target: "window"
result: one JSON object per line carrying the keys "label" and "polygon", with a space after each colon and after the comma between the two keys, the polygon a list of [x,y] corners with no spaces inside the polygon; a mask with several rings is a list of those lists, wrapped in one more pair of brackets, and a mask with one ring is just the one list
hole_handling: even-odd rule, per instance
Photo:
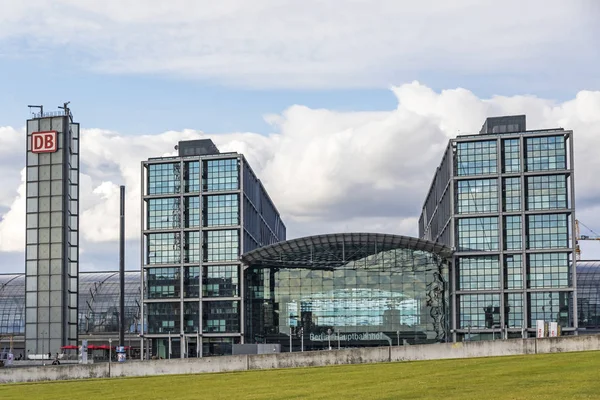
{"label": "window", "polygon": [[480,256],[476,257],[461,257],[458,259],[459,277],[459,286],[460,290],[472,290],[499,289],[499,265],[498,256]]}
{"label": "window", "polygon": [[209,191],[220,191],[235,190],[239,189],[238,159],[226,159],[224,160],[213,160],[205,161],[205,167],[203,172],[204,190]]}
{"label": "window", "polygon": [[232,348],[233,344],[240,344],[240,338],[238,337],[229,338],[215,337],[204,337],[202,340],[202,352],[203,356],[213,356],[232,355]]}
{"label": "window", "polygon": [[457,206],[459,214],[472,213],[498,212],[498,188],[496,179],[481,179],[479,180],[463,180],[457,182],[457,193],[458,199]]}
{"label": "window", "polygon": [[185,207],[186,211],[185,220],[186,218],[185,226],[186,228],[199,227],[200,225],[200,212],[201,214],[200,205],[200,197],[186,197],[184,201],[185,201]]}
{"label": "window", "polygon": [[236,194],[230,194],[228,195],[220,195],[206,196],[204,197],[205,205],[205,217],[204,226],[218,226],[239,225],[239,196]]}
{"label": "window", "polygon": [[528,248],[533,249],[543,249],[554,248],[569,247],[568,238],[569,234],[568,223],[568,216],[565,214],[544,214],[540,215],[528,215],[528,221],[529,241]]}
{"label": "window", "polygon": [[180,177],[181,178],[180,163],[164,163],[160,164],[148,164],[148,195],[171,194],[179,193],[181,185]]}
{"label": "window", "polygon": [[148,264],[169,264],[178,263],[181,261],[180,240],[181,237],[179,233],[154,233],[148,235],[147,241],[148,245],[148,255],[147,253]]}
{"label": "window", "polygon": [[181,212],[179,198],[161,198],[157,199],[148,199],[148,214],[147,229],[171,229],[180,227]]}
{"label": "window", "polygon": [[549,137],[537,137],[527,138],[527,148],[526,155],[527,171],[557,170],[566,168],[566,159],[565,140],[563,136],[551,136]]}
{"label": "window", "polygon": [[180,302],[170,302],[168,303],[149,303],[146,305],[148,320],[148,334],[163,333],[180,333]]}
{"label": "window", "polygon": [[456,164],[456,173],[458,176],[479,175],[492,174],[497,173],[497,141],[478,141],[476,142],[461,142],[457,143]]}
{"label": "window", "polygon": [[505,289],[523,289],[522,260],[522,255],[518,254],[514,254],[510,255],[505,255]]}
{"label": "window", "polygon": [[195,232],[185,232],[185,237],[186,239],[184,247],[185,252],[184,263],[199,263],[201,260],[201,247],[200,232]]}
{"label": "window", "polygon": [[517,211],[521,211],[521,182],[520,178],[505,178],[503,186],[504,196],[504,211],[508,212]]}
{"label": "window", "polygon": [[519,293],[509,293],[505,295],[506,302],[505,305],[506,322],[509,328],[518,328],[522,327],[523,323],[523,294]]}
{"label": "window", "polygon": [[237,261],[239,256],[239,230],[220,230],[218,231],[205,231],[205,244],[206,248],[205,252],[204,261],[210,262],[214,261],[218,262],[223,261]]}
{"label": "window", "polygon": [[200,270],[200,266],[190,267],[185,266],[184,269],[184,297],[189,298],[195,298],[199,297]]}
{"label": "window", "polygon": [[533,292],[528,294],[530,307],[530,318],[529,323],[531,327],[535,327],[537,319],[538,320],[557,322],[564,327],[571,327],[573,324],[569,314],[570,304],[572,301],[572,294],[569,292]]}
{"label": "window", "polygon": [[496,327],[500,324],[500,294],[474,294],[472,295],[460,295],[459,299],[460,309],[460,316],[459,321],[461,329],[472,328],[480,328],[482,329]]}
{"label": "window", "polygon": [[557,288],[569,286],[569,277],[570,273],[568,253],[545,253],[541,254],[529,254],[528,279],[528,288]]}
{"label": "window", "polygon": [[520,161],[520,139],[504,139],[503,142],[503,172],[508,173],[516,173],[520,172],[521,168]]}
{"label": "window", "polygon": [[565,175],[549,175],[545,176],[533,176],[527,177],[527,198],[528,210],[543,210],[563,208],[567,208],[567,188]]}
{"label": "window", "polygon": [[184,168],[185,174],[184,178],[185,192],[187,193],[200,191],[200,165],[198,161],[189,161],[184,163]]}
{"label": "window", "polygon": [[160,298],[179,298],[180,278],[180,270],[178,267],[174,268],[170,267],[171,268],[147,268],[147,298],[151,299]]}
{"label": "window", "polygon": [[239,332],[240,328],[239,301],[207,301],[203,303],[203,333],[234,333]]}
{"label": "window", "polygon": [[458,220],[458,233],[459,251],[489,251],[498,250],[499,245],[498,226],[498,217],[482,217],[480,218],[462,218]]}
{"label": "window", "polygon": [[184,329],[185,333],[194,333],[199,332],[199,322],[200,318],[199,313],[199,301],[193,302],[184,302]]}
{"label": "window", "polygon": [[238,265],[227,265],[225,266],[204,266],[203,287],[203,296],[208,297],[234,297],[239,296],[238,273]]}
{"label": "window", "polygon": [[505,250],[520,250],[522,247],[522,223],[521,216],[506,216],[504,219],[505,224],[504,229],[504,242]]}

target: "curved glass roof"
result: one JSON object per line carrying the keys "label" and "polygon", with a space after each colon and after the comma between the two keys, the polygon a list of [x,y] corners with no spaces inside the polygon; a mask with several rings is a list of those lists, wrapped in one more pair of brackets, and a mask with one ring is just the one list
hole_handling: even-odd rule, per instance
{"label": "curved glass roof", "polygon": [[24,333],[25,311],[25,274],[8,274],[6,275],[0,275],[0,334],[15,333]]}
{"label": "curved glass roof", "polygon": [[[79,273],[79,333],[117,332],[119,329],[118,325],[119,305],[119,272],[101,272],[97,273]],[[138,322],[140,318],[140,300],[141,296],[140,285],[140,271],[129,272],[125,271],[125,327],[126,331],[135,332],[139,331]]]}
{"label": "curved glass roof", "polygon": [[[79,272],[79,303],[78,318],[79,332],[83,334],[89,333],[118,332],[119,296],[119,272]],[[11,334],[20,335],[24,334],[25,316],[25,274],[0,274],[0,334]],[[133,332],[139,332],[140,314],[140,271],[125,271],[125,295],[126,331]]]}
{"label": "curved glass roof", "polygon": [[593,329],[600,329],[600,261],[579,261],[577,264],[577,282],[578,324],[580,328]]}
{"label": "curved glass roof", "polygon": [[260,248],[241,255],[241,261],[250,266],[261,266],[266,267],[336,269],[344,267],[362,259],[367,255],[374,255],[394,249],[403,249],[427,252],[447,259],[452,255],[452,251],[449,247],[429,241],[405,236],[374,233],[338,233],[312,236],[289,240]]}

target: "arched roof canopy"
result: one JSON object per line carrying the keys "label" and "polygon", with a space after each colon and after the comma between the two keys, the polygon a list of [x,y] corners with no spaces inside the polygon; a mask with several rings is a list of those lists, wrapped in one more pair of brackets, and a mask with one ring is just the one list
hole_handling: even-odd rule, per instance
{"label": "arched roof canopy", "polygon": [[341,268],[349,263],[363,258],[367,255],[373,255],[391,250],[402,249],[427,252],[446,260],[450,259],[452,251],[449,247],[429,241],[405,236],[375,233],[337,233],[304,237],[290,240],[259,248],[241,255],[242,262],[251,267],[332,269]]}

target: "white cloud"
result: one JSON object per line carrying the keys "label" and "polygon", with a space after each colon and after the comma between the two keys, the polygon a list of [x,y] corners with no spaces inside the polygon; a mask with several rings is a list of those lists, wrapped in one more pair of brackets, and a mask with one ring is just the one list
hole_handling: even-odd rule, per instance
{"label": "white cloud", "polygon": [[28,2],[11,1],[4,5],[0,17],[0,54],[73,54],[90,68],[106,72],[131,73],[164,73],[246,86],[297,87],[343,87],[384,86],[398,79],[414,78],[418,73],[442,68],[447,73],[492,75],[525,74],[543,69],[545,75],[539,77],[547,83],[548,74],[578,57],[578,74],[595,72],[594,63],[585,63],[594,57],[597,40],[593,4],[585,1],[567,2],[560,0],[504,0],[501,5],[491,1],[456,0],[451,2],[441,0],[413,1],[387,0],[324,1],[318,0],[223,0],[218,2],[193,0],[86,0],[33,0]]}
{"label": "white cloud", "polygon": [[[528,114],[528,129],[562,127],[574,130],[577,204],[580,220],[600,232],[600,189],[595,174],[600,168],[600,160],[597,156],[600,140],[597,129],[600,124],[600,92],[582,91],[573,99],[561,103],[529,96],[497,97],[482,100],[464,88],[437,92],[415,82],[392,88],[398,100],[396,110],[376,112],[338,112],[295,105],[278,115],[267,117],[277,133],[266,136],[250,133],[237,133],[209,135],[199,131],[166,132],[158,135],[126,136],[100,129],[84,129],[82,133],[81,222],[82,239],[86,247],[85,265],[90,265],[90,259],[101,259],[101,250],[114,245],[118,237],[119,185],[127,186],[127,235],[132,244],[138,238],[140,225],[140,162],[145,159],[173,153],[178,140],[210,137],[222,151],[236,151],[244,153],[274,200],[288,226],[289,237],[335,231],[377,231],[415,235],[421,205],[448,139],[459,133],[477,133],[487,116],[520,113]],[[5,154],[18,155],[11,162],[0,159],[0,169],[7,178],[2,201],[10,210],[2,216],[0,224],[0,250],[6,252],[24,250],[24,213],[23,188],[18,179],[23,164],[24,142],[13,138],[22,136],[24,132],[2,127],[10,135],[0,137],[0,147]],[[127,256],[130,267],[135,267],[139,260],[136,254]]]}

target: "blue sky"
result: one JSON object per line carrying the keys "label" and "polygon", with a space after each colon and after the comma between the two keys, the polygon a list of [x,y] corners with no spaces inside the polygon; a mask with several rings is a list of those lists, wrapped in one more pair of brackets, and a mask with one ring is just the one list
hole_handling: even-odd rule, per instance
{"label": "blue sky", "polygon": [[[243,151],[275,200],[292,237],[333,231],[364,230],[415,235],[420,207],[447,140],[458,133],[476,132],[488,115],[527,113],[529,128],[563,127],[576,130],[578,219],[600,232],[600,192],[594,174],[600,167],[596,149],[600,144],[597,133],[600,122],[600,27],[600,3],[590,0],[543,0],[493,2],[467,0],[407,2],[395,0],[318,1],[266,0],[213,2],[190,0],[111,0],[82,2],[75,0],[7,0],[0,16],[0,168],[4,183],[0,196],[0,273],[23,269],[23,208],[21,172],[24,165],[22,129],[28,116],[27,104],[43,104],[48,111],[68,100],[83,129],[82,183],[83,269],[114,269],[116,245],[116,221],[106,222],[107,215],[116,214],[118,184],[128,185],[128,269],[139,268],[139,160],[171,152],[177,140],[210,136],[222,150]],[[600,242],[584,244],[586,258],[600,258]]]}
{"label": "blue sky", "polygon": [[[157,74],[103,74],[88,70],[78,65],[76,59],[64,64],[50,57],[42,63],[30,58],[4,58],[0,67],[4,95],[0,99],[0,121],[5,125],[21,127],[28,116],[27,104],[44,104],[49,110],[68,100],[79,120],[87,127],[99,127],[127,134],[149,134],[188,128],[214,133],[244,131],[268,133],[274,130],[262,117],[267,114],[279,113],[291,105],[299,104],[314,108],[322,108],[345,111],[393,110],[398,102],[388,87],[358,88],[313,88],[304,90],[292,88],[242,88],[221,83]],[[434,90],[459,87],[467,88],[480,97],[487,98],[496,95],[530,94],[560,101],[574,97],[581,89],[600,90],[600,75],[591,76],[586,81],[578,75],[571,76],[574,67],[566,62],[552,67],[552,71],[536,71],[520,74],[503,74],[499,71],[468,75],[460,72],[430,71],[403,71],[397,81],[390,82],[389,86],[417,80],[425,83]],[[557,81],[557,75],[565,78]]]}

